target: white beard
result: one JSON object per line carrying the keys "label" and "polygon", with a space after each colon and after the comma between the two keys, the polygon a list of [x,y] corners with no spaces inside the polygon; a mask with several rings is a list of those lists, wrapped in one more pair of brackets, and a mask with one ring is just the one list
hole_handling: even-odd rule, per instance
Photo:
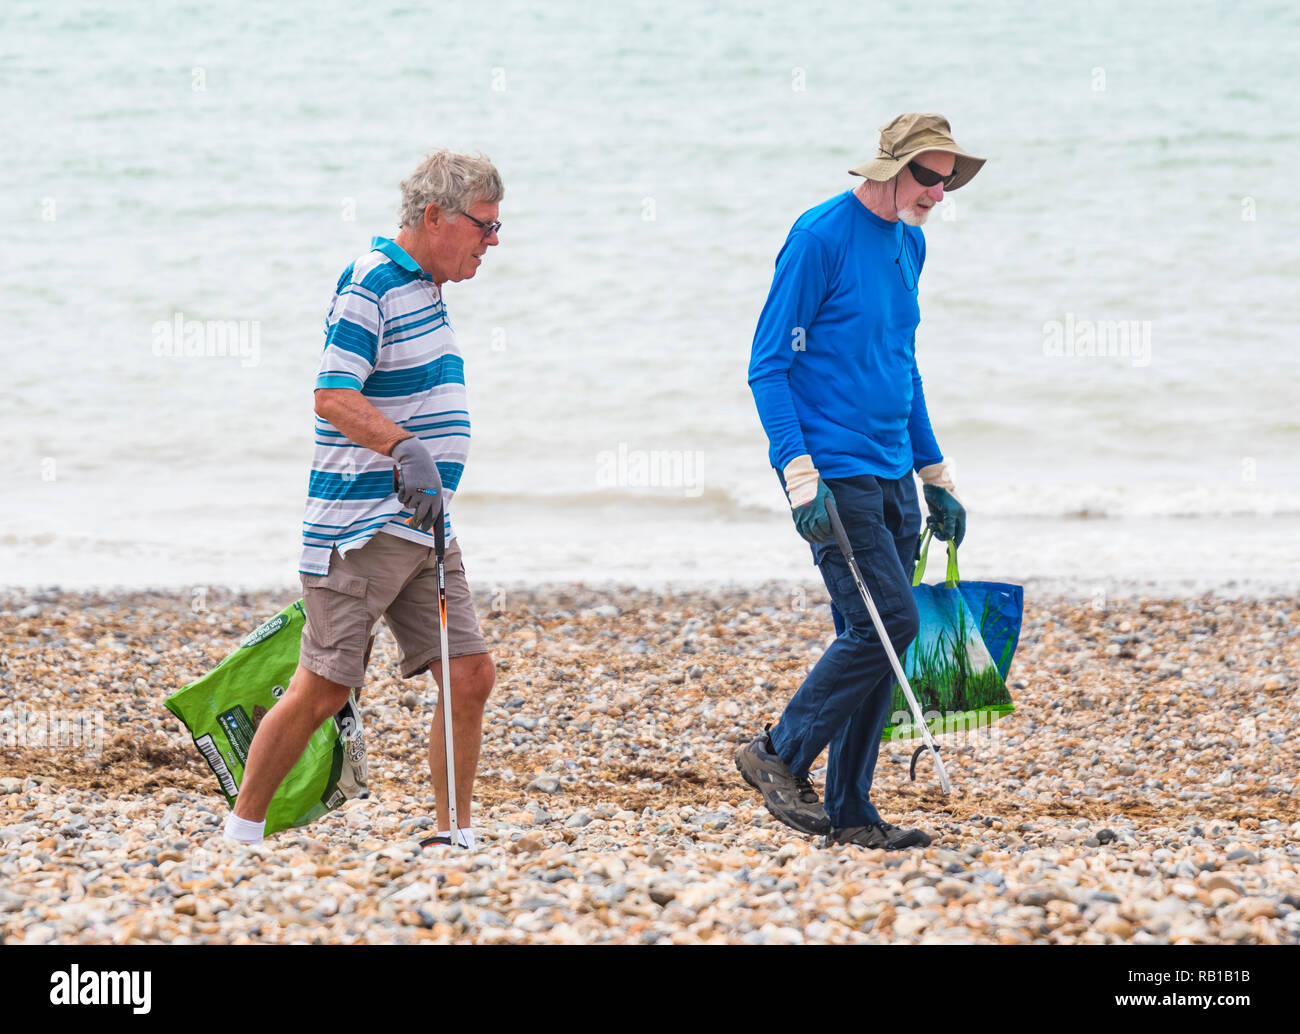
{"label": "white beard", "polygon": [[911,226],[920,226],[925,223],[932,209],[920,209],[914,205],[903,209],[899,210],[898,217],[904,223]]}

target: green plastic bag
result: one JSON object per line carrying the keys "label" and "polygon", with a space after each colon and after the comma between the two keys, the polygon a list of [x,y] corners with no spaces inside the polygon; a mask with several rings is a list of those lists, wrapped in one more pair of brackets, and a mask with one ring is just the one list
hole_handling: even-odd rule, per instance
{"label": "green plastic bag", "polygon": [[[297,667],[305,614],[301,599],[258,627],[212,671],[166,699],[166,707],[187,726],[198,749],[216,777],[227,803],[233,808],[255,730],[272,706],[283,696]],[[338,714],[324,722],[312,736],[305,751],[273,796],[266,817],[266,834],[306,824],[365,791],[368,766],[355,690]]]}

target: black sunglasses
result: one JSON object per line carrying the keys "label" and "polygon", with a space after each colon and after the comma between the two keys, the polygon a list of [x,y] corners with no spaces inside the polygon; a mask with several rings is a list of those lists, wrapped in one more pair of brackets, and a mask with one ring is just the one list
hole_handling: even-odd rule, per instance
{"label": "black sunglasses", "polygon": [[460,213],[483,230],[483,239],[487,239],[500,230],[502,224],[499,220],[491,223],[487,223],[480,220],[471,215],[467,212]]}
{"label": "black sunglasses", "polygon": [[957,175],[955,166],[953,173],[945,176],[923,166],[914,160],[908,162],[907,167],[918,183],[924,187],[931,187],[941,182],[947,188]]}

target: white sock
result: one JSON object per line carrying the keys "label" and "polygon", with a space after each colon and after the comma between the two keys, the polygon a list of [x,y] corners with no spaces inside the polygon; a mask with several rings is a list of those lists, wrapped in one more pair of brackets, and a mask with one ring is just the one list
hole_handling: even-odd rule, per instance
{"label": "white sock", "polygon": [[[473,850],[475,846],[475,840],[472,827],[458,827],[458,834],[459,846],[468,849]],[[439,830],[437,835],[450,837],[449,830]]]}
{"label": "white sock", "polygon": [[265,820],[257,822],[242,819],[233,812],[228,817],[225,825],[224,834],[225,839],[229,841],[248,844],[258,844],[264,841]]}

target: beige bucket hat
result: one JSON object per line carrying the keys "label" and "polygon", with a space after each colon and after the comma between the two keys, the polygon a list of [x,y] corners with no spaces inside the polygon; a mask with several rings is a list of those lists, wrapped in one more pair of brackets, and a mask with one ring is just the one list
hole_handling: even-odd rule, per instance
{"label": "beige bucket hat", "polygon": [[941,115],[932,113],[904,113],[882,127],[877,157],[849,170],[853,174],[878,182],[888,181],[910,160],[925,151],[938,151],[952,154],[955,158],[954,177],[945,190],[956,190],[971,180],[987,160],[969,154],[957,146],[952,137],[948,120]]}

